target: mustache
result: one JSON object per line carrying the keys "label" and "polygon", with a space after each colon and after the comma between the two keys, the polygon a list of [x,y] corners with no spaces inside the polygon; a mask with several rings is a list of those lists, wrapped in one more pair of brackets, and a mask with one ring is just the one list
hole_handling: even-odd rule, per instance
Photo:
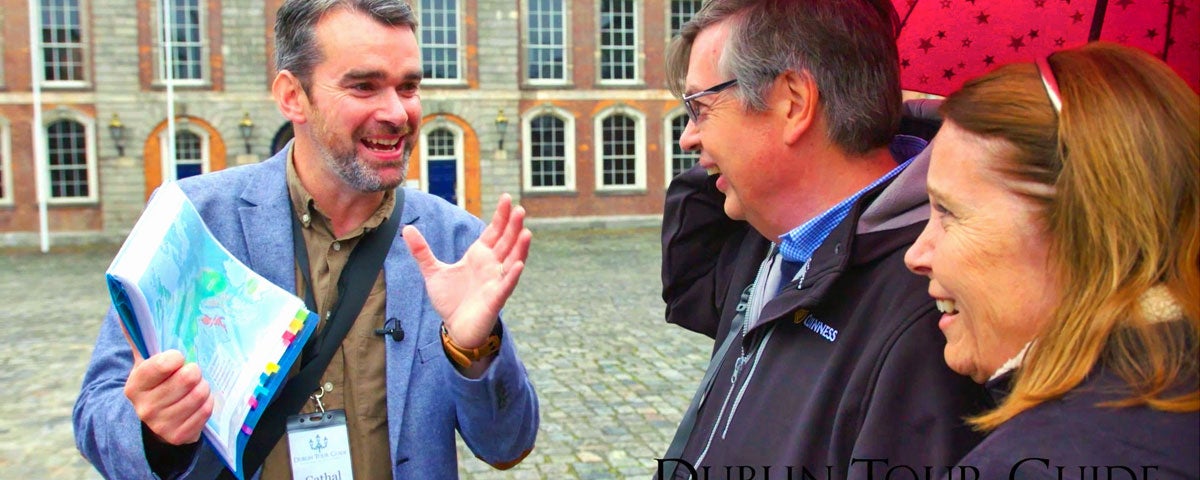
{"label": "mustache", "polygon": [[409,124],[402,124],[384,123],[375,127],[366,129],[359,132],[359,137],[372,136],[385,136],[398,135],[404,137],[410,136],[415,130]]}

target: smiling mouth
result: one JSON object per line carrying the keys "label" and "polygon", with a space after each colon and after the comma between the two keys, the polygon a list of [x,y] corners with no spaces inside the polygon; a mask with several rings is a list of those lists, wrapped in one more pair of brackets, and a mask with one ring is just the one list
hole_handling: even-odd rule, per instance
{"label": "smiling mouth", "polygon": [[711,166],[705,169],[707,173],[709,176],[716,175],[720,174],[720,167],[716,165]]}
{"label": "smiling mouth", "polygon": [[396,150],[400,141],[400,137],[395,138],[385,139],[364,139],[360,142],[367,148],[376,151],[388,152]]}
{"label": "smiling mouth", "polygon": [[942,299],[934,299],[938,310],[943,313],[951,315],[957,314],[956,303],[954,300]]}

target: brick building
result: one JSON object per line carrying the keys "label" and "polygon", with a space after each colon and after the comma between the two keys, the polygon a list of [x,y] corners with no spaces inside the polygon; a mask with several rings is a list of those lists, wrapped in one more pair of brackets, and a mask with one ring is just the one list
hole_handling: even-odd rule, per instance
{"label": "brick building", "polygon": [[[28,0],[0,0],[0,226],[0,238],[10,243],[29,243],[39,235],[40,221],[34,141],[34,85],[31,79],[30,27],[40,34],[42,119],[37,137],[42,139],[47,201],[46,218],[51,238],[122,236],[132,226],[151,191],[163,181],[265,159],[288,141],[292,131],[271,100],[274,14],[282,0],[37,0],[41,17],[30,23]],[[675,141],[687,118],[680,104],[666,89],[663,60],[667,40],[700,6],[701,0],[411,0],[419,14],[425,76],[422,87],[424,118],[420,142],[408,169],[409,184],[455,202],[477,215],[490,211],[499,193],[510,192],[528,211],[532,220],[569,219],[656,218],[660,213],[668,179],[694,162],[696,156],[679,151]],[[173,156],[168,150],[173,111],[175,144]],[[165,17],[171,43],[162,38]]]}

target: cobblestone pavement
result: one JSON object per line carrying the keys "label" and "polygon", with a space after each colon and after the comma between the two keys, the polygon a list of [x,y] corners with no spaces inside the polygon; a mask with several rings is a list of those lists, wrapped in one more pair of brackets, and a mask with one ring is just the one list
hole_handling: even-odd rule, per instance
{"label": "cobblestone pavement", "polygon": [[[541,401],[541,428],[534,451],[521,464],[508,471],[497,472],[472,456],[460,440],[460,472],[463,479],[604,479],[649,478],[695,388],[712,345],[711,340],[663,323],[659,273],[658,229],[627,230],[549,230],[536,232],[529,264],[506,310],[506,319]],[[55,248],[50,255],[16,251],[0,251],[0,302],[5,312],[0,331],[0,384],[7,390],[0,398],[0,478],[94,479],[99,477],[74,448],[70,414],[101,317],[109,302],[101,274],[116,251],[113,247],[68,250]]]}

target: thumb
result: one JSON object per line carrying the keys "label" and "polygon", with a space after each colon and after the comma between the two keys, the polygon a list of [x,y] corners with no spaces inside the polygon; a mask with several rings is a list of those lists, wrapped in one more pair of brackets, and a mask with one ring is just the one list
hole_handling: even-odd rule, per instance
{"label": "thumb", "polygon": [[418,229],[410,225],[406,225],[402,231],[402,237],[413,256],[423,276],[429,277],[440,262],[436,259],[423,236]]}

